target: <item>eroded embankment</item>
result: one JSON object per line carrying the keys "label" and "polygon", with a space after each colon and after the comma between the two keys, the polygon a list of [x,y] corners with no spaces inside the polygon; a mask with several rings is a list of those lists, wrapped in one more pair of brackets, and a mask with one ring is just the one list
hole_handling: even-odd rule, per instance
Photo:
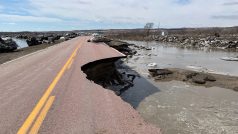
{"label": "eroded embankment", "polygon": [[238,91],[238,77],[230,76],[226,75],[216,74],[201,72],[194,71],[176,68],[170,68],[168,69],[149,69],[150,75],[157,81],[166,81],[177,80],[192,83],[190,84],[196,85],[208,87],[218,87],[232,89],[235,91]]}
{"label": "eroded embankment", "polygon": [[124,91],[133,86],[133,82],[136,76],[136,74],[128,72],[128,68],[127,68],[121,65],[123,64],[122,61],[120,59],[126,57],[113,57],[115,58],[110,58],[99,60],[92,62],[89,63],[85,65],[81,68],[83,72],[87,75],[87,79],[91,80],[107,89],[109,89],[113,91],[118,95],[119,95]]}

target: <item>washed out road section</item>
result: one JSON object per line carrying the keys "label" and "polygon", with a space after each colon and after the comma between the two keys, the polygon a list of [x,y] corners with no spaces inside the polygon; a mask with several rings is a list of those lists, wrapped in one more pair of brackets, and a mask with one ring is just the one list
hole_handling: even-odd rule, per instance
{"label": "washed out road section", "polygon": [[122,100],[111,91],[107,90],[100,86],[86,79],[86,75],[81,71],[81,67],[87,63],[102,59],[121,56],[121,53],[103,44],[88,43],[87,41],[90,37],[80,37],[54,46],[34,54],[0,66],[0,78],[1,82],[0,84],[1,90],[0,99],[2,103],[0,105],[0,129],[1,133],[16,133],[32,111],[44,93],[66,62],[76,47],[79,45],[81,46],[76,55],[73,61],[59,80],[51,94],[55,99],[44,120],[39,129],[39,133],[92,133],[160,133],[159,129],[149,124],[145,123],[138,113],[128,104]]}

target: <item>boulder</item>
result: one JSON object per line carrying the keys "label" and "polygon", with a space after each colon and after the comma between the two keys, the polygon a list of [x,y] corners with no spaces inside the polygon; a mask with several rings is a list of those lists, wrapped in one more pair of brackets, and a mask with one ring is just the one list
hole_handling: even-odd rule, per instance
{"label": "boulder", "polygon": [[74,33],[68,33],[66,36],[70,39],[74,38],[78,36],[77,34],[73,32]]}
{"label": "boulder", "polygon": [[186,78],[189,79],[190,79],[198,74],[197,72],[189,72],[185,74]]}
{"label": "boulder", "polygon": [[149,73],[153,76],[152,77],[158,76],[165,75],[173,74],[173,72],[167,69],[148,69]]}
{"label": "boulder", "polygon": [[29,38],[25,35],[19,35],[17,36],[15,37],[17,38],[22,39],[26,39]]}
{"label": "boulder", "polygon": [[50,43],[54,43],[56,39],[55,37],[50,37],[52,36],[48,37],[48,42]]}
{"label": "boulder", "polygon": [[214,82],[215,80],[216,82],[216,78],[213,76],[206,74],[198,74],[193,76],[192,77],[192,81],[195,83],[200,84],[204,84],[208,81]]}
{"label": "boulder", "polygon": [[194,83],[201,84],[205,84],[206,82],[205,78],[201,75],[197,75],[193,77],[192,76],[192,80]]}
{"label": "boulder", "polygon": [[206,80],[207,81],[211,81],[212,82],[216,81],[216,78],[215,77],[210,75],[206,75],[205,81]]}
{"label": "boulder", "polygon": [[92,38],[91,41],[97,43],[102,42],[107,43],[105,42],[110,42],[112,40],[102,36],[96,36]]}
{"label": "boulder", "polygon": [[31,46],[39,45],[40,44],[39,39],[39,37],[37,41],[36,37],[31,37],[30,39],[26,40],[28,45]]}
{"label": "boulder", "polygon": [[0,43],[3,43],[4,41],[0,36]]}
{"label": "boulder", "polygon": [[238,92],[238,87],[235,87],[233,90],[237,92]]}
{"label": "boulder", "polygon": [[18,47],[19,46],[15,43],[17,42],[15,42],[11,39],[5,40],[4,42],[4,40],[0,38],[0,52],[11,52],[17,49]]}
{"label": "boulder", "polygon": [[228,42],[227,48],[236,48],[237,47],[237,43],[236,43],[232,41]]}

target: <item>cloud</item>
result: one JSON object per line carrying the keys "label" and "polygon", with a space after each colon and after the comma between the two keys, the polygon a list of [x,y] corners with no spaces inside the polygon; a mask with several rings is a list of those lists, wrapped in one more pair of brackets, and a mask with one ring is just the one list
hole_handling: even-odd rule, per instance
{"label": "cloud", "polygon": [[178,4],[185,5],[190,3],[192,1],[190,0],[176,0],[175,2]]}
{"label": "cloud", "polygon": [[[175,27],[195,27],[218,26],[233,26],[238,24],[238,20],[236,19],[237,7],[227,5],[237,5],[236,0],[150,0],[148,1],[142,0],[80,0],[17,0],[19,3],[10,4],[14,2],[7,1],[3,7],[7,9],[1,10],[2,3],[0,1],[0,21],[9,22],[31,22],[31,24],[42,23],[39,27],[43,27],[52,23],[57,22],[54,27],[69,29],[73,27],[80,29],[101,28],[118,28],[129,27],[134,28],[143,27],[144,24],[148,22],[153,22],[156,24],[160,23],[162,27],[170,28]],[[24,5],[22,9],[18,4]],[[11,8],[8,7],[12,4]]]}
{"label": "cloud", "polygon": [[232,20],[238,20],[238,15],[216,15],[211,17],[214,19],[220,19],[225,20],[223,19]]}
{"label": "cloud", "polygon": [[11,24],[12,21],[17,22],[49,22],[47,23],[52,22],[61,22],[62,20],[56,18],[40,17],[34,16],[30,16],[14,15],[4,14],[0,14],[1,21],[10,21]]}
{"label": "cloud", "polygon": [[238,2],[226,2],[222,4],[225,6],[231,6],[238,5]]}

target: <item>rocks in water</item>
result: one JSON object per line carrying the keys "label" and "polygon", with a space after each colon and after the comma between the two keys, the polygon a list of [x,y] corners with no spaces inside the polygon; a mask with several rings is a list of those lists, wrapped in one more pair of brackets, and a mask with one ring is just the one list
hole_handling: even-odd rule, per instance
{"label": "rocks in water", "polygon": [[0,52],[11,52],[17,49],[18,47],[18,46],[15,41],[14,41],[11,39],[3,40],[1,37],[0,40]]}
{"label": "rocks in water", "polygon": [[188,72],[190,73],[185,73],[185,75],[187,79],[191,79],[192,78],[198,74],[197,72]]}
{"label": "rocks in water", "polygon": [[204,84],[208,81],[212,82],[216,81],[216,78],[214,76],[206,74],[195,72],[191,72],[186,74],[185,75],[187,79],[185,80],[190,80],[191,78],[191,81],[197,84]]}
{"label": "rocks in water", "polygon": [[155,80],[169,80],[173,79],[178,80],[191,82],[197,84],[206,84],[208,82],[212,82],[216,81],[216,78],[212,75],[198,72],[190,71],[181,70],[175,69],[150,69],[148,70],[151,76],[155,78]]}
{"label": "rocks in water", "polygon": [[151,50],[153,49],[148,47],[144,50]]}
{"label": "rocks in water", "polygon": [[237,92],[238,92],[238,87],[235,87],[233,90]]}
{"label": "rocks in water", "polygon": [[206,81],[203,75],[196,75],[192,77],[192,81],[195,83],[200,84],[205,84],[206,82]]}
{"label": "rocks in water", "polygon": [[210,75],[206,75],[205,80],[207,81],[211,81],[212,82],[216,81],[216,78],[214,76]]}
{"label": "rocks in water", "polygon": [[148,69],[148,70],[152,77],[161,76],[163,76],[173,74],[173,72],[167,69]]}

